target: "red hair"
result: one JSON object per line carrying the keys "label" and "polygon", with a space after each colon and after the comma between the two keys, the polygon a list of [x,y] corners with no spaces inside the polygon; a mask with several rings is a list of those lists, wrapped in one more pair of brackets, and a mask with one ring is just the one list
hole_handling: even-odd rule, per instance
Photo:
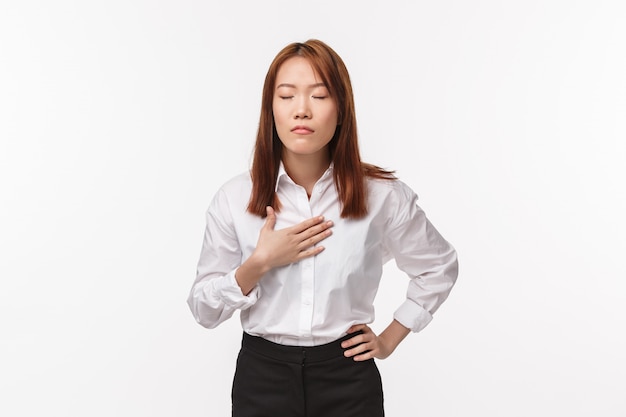
{"label": "red hair", "polygon": [[361,161],[359,151],[353,93],[349,75],[344,63],[337,53],[326,44],[318,40],[309,40],[304,43],[292,43],[281,50],[271,63],[265,79],[262,96],[261,113],[251,171],[252,191],[248,207],[250,213],[265,217],[268,204],[279,212],[281,205],[275,191],[275,187],[282,154],[282,143],[278,137],[275,127],[272,107],[276,78],[281,65],[291,57],[305,57],[310,63],[328,89],[330,96],[335,100],[338,112],[338,125],[334,135],[328,145],[331,160],[334,166],[333,175],[342,209],[340,217],[356,219],[364,217],[367,213],[366,177],[391,180],[395,178],[392,172]]}

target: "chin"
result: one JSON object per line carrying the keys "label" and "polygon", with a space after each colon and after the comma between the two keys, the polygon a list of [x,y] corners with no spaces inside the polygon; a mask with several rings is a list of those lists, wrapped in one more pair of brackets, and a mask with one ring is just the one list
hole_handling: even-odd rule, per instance
{"label": "chin", "polygon": [[294,154],[308,155],[317,153],[323,149],[317,146],[313,146],[309,143],[304,143],[300,142],[302,143],[291,144],[291,146],[285,146],[286,150]]}

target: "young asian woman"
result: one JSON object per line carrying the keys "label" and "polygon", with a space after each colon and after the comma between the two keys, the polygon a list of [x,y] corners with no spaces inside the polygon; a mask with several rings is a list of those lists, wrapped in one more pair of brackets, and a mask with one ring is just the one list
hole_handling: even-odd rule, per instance
{"label": "young asian woman", "polygon": [[[274,59],[266,76],[262,96],[261,115],[251,170],[224,183],[207,209],[205,236],[195,280],[187,302],[198,323],[212,329],[239,311],[244,335],[232,387],[232,413],[233,417],[290,416],[325,417],[379,417],[384,415],[382,382],[374,360],[387,358],[409,333],[423,330],[451,290],[459,273],[456,252],[427,219],[412,189],[388,171],[360,161],[353,94],[348,72],[339,54],[318,39],[286,46]],[[378,335],[369,326],[374,320],[374,300],[382,274],[382,265],[391,259],[410,277],[405,300],[396,310],[388,326]]]}

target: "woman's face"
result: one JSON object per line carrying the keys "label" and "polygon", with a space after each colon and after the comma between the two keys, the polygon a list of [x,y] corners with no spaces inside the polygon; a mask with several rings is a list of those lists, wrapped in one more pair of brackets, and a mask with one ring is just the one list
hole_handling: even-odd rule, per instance
{"label": "woman's face", "polygon": [[274,122],[279,137],[283,145],[283,158],[286,152],[296,155],[321,156],[327,157],[327,146],[335,132],[338,120],[338,113],[335,101],[329,94],[328,90],[307,59],[300,57],[294,57],[285,61],[281,66],[278,72],[274,90],[273,107]]}

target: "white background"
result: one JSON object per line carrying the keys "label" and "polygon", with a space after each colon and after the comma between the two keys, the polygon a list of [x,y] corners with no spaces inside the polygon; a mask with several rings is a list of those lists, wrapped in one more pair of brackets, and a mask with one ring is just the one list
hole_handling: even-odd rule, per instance
{"label": "white background", "polygon": [[[201,244],[205,209],[219,185],[248,168],[258,121],[262,83],[271,58],[287,43],[318,37],[342,55],[353,78],[363,159],[392,169],[420,195],[422,208],[460,254],[460,281],[427,329],[409,337],[389,359],[381,362],[388,416],[626,416],[626,271],[625,262],[626,86],[626,10],[622,1],[495,1],[266,1],[24,1],[2,1],[0,20],[0,416],[229,416],[230,385],[241,332],[237,317],[210,332],[197,325],[185,306]],[[403,298],[407,280],[390,263],[378,296],[376,330],[382,330]]]}

